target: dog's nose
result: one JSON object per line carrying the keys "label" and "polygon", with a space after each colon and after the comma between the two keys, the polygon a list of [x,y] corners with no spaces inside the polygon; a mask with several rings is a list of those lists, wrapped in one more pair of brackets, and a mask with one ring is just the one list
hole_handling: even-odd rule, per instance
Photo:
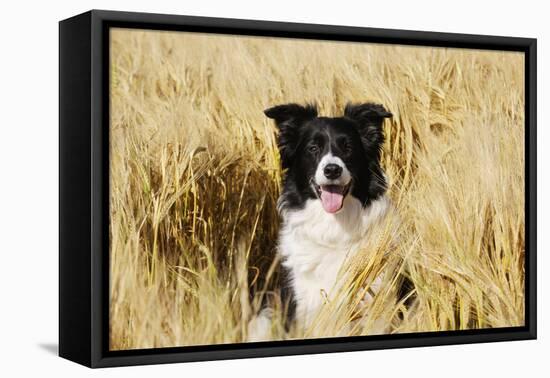
{"label": "dog's nose", "polygon": [[327,164],[324,168],[323,172],[326,178],[331,179],[336,179],[340,177],[342,173],[342,167],[336,164]]}

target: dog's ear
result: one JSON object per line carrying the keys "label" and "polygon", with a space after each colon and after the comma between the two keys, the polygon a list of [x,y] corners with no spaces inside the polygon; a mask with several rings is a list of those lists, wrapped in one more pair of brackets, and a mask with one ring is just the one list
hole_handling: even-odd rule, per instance
{"label": "dog's ear", "polygon": [[362,104],[347,104],[344,111],[344,116],[349,119],[354,120],[359,132],[364,146],[369,151],[377,151],[379,152],[384,141],[384,135],[382,127],[384,118],[385,119],[393,116],[381,104],[366,103]]}
{"label": "dog's ear", "polygon": [[291,104],[280,105],[265,110],[264,113],[268,118],[274,119],[279,130],[278,141],[278,145],[281,157],[282,167],[284,169],[289,167],[297,147],[298,137],[298,130],[303,123],[317,116],[317,109],[315,105],[310,105],[302,106],[298,104],[291,103]]}
{"label": "dog's ear", "polygon": [[279,128],[286,123],[290,121],[296,125],[310,119],[317,117],[317,109],[315,105],[309,104],[305,106],[293,103],[289,104],[275,106],[265,110],[264,113],[268,118],[274,119],[276,123]]}

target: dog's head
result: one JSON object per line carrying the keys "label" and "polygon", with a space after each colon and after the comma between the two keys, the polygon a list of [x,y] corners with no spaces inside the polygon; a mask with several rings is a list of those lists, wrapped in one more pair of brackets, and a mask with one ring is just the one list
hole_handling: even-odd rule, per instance
{"label": "dog's head", "polygon": [[296,104],[279,105],[265,110],[266,117],[274,119],[279,130],[278,144],[283,168],[286,172],[283,193],[285,207],[300,207],[309,199],[319,199],[325,211],[329,213],[335,213],[342,209],[345,197],[350,194],[356,198],[365,206],[378,197],[386,191],[386,180],[380,165],[380,155],[384,137],[382,127],[384,118],[391,117],[391,113],[387,112],[382,105],[367,103],[363,104],[348,104],[345,108],[343,117],[319,117],[315,106],[311,105],[303,106]]}

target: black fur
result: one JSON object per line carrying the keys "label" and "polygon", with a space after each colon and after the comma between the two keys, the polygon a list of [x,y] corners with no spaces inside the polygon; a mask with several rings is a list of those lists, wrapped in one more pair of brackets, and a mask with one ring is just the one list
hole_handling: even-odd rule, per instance
{"label": "black fur", "polygon": [[297,104],[289,104],[272,107],[264,111],[267,117],[274,119],[279,130],[278,141],[278,145],[281,158],[282,168],[285,169],[289,168],[296,150],[300,127],[307,121],[317,117],[317,108],[313,105],[306,105],[305,107]]}
{"label": "black fur", "polygon": [[308,199],[317,198],[311,182],[320,159],[330,149],[332,154],[341,158],[352,174],[351,194],[366,207],[386,191],[386,182],[380,163],[380,156],[384,138],[382,126],[384,118],[391,117],[391,113],[387,112],[382,105],[367,103],[363,104],[347,104],[343,117],[318,117],[316,107],[312,105],[303,106],[296,104],[279,105],[265,110],[266,117],[274,119],[279,130],[278,145],[281,157],[282,168],[285,169],[280,209],[301,209]]}

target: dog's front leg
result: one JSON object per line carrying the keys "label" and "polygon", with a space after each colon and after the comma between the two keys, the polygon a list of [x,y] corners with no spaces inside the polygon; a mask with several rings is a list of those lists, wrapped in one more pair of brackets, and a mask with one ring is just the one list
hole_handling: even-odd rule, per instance
{"label": "dog's front leg", "polygon": [[272,339],[272,328],[273,310],[267,306],[266,308],[262,309],[259,314],[254,317],[248,324],[247,341],[250,342],[268,341]]}

